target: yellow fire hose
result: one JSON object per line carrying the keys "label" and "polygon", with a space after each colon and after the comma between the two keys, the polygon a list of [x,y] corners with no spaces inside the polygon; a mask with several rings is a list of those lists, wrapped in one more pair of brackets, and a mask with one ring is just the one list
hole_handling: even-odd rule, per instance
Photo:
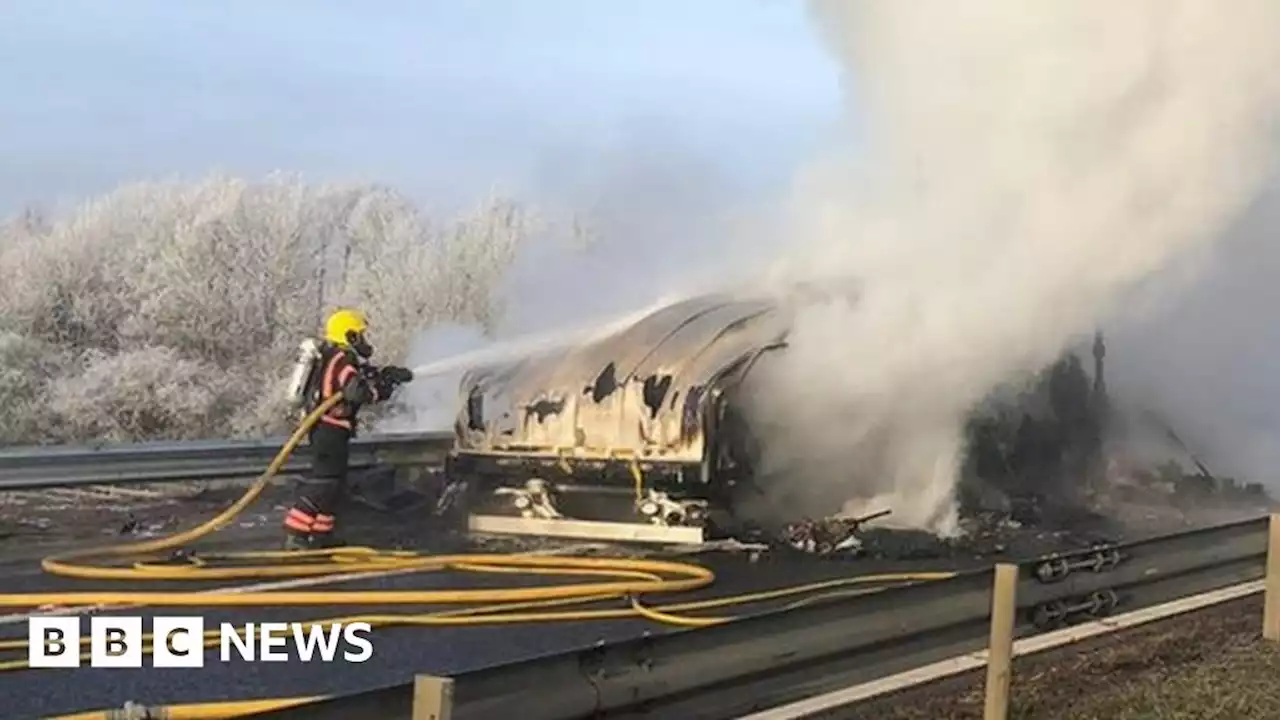
{"label": "yellow fire hose", "polygon": [[[456,626],[642,618],[661,623],[695,627],[731,621],[734,617],[706,617],[681,614],[800,596],[799,605],[827,595],[873,592],[888,584],[951,578],[952,572],[900,573],[851,577],[731,596],[653,607],[640,603],[642,595],[687,591],[706,587],[714,581],[714,572],[698,565],[661,560],[512,554],[424,555],[408,551],[386,551],[363,547],[300,551],[264,551],[199,555],[178,566],[162,555],[222,529],[256,500],[322,414],[342,399],[335,395],[306,416],[263,473],[238,500],[215,517],[192,529],[148,541],[52,555],[41,562],[46,572],[67,578],[121,580],[213,580],[315,577],[343,575],[345,579],[446,570],[485,573],[510,573],[605,579],[523,588],[379,591],[128,592],[119,591],[0,593],[0,606],[28,608],[55,606],[126,606],[249,607],[323,605],[460,605],[469,607],[413,615],[365,614],[300,622],[304,628],[362,621],[374,626]],[[232,718],[322,700],[324,695],[149,707],[151,718],[190,719]],[[134,716],[119,710],[100,710],[53,718],[49,720],[115,720]],[[27,640],[0,640],[0,653],[26,652]],[[628,606],[611,609],[573,609],[610,600],[625,600]],[[28,669],[25,660],[0,661],[0,672]],[[218,647],[219,631],[206,631],[204,647]],[[84,561],[116,559],[116,565],[96,565]],[[151,654],[151,635],[144,636],[144,654]]]}

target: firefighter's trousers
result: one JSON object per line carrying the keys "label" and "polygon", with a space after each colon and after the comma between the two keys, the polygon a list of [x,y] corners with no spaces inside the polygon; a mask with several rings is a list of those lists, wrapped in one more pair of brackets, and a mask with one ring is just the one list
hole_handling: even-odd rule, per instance
{"label": "firefighter's trousers", "polygon": [[293,504],[286,513],[283,524],[287,533],[312,537],[329,535],[334,531],[336,520],[335,515],[346,489],[350,446],[352,435],[350,430],[321,422],[310,432],[309,447],[312,462],[310,471],[298,482]]}

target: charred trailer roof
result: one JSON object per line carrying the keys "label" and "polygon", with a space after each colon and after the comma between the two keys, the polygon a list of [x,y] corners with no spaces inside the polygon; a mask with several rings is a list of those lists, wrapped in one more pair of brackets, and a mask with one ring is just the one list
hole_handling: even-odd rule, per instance
{"label": "charred trailer roof", "polygon": [[742,378],[761,354],[784,344],[789,325],[783,307],[772,300],[713,295],[690,298],[659,309],[624,329],[580,345],[558,349],[470,371],[461,381],[461,408],[455,427],[455,454],[527,460],[605,461],[634,458],[647,464],[703,465],[710,455],[707,433],[714,420],[714,407],[724,385]]}

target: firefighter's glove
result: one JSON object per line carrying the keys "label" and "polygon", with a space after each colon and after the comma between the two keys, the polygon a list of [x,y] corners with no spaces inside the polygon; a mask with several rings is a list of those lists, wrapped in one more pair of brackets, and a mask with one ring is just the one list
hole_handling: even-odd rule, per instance
{"label": "firefighter's glove", "polygon": [[382,369],[383,380],[392,387],[411,382],[414,376],[412,371],[406,368],[395,366],[388,366]]}
{"label": "firefighter's glove", "polygon": [[380,368],[372,372],[369,381],[379,400],[386,400],[392,395],[399,384],[406,381],[406,377],[411,378],[413,374],[402,368],[390,366]]}

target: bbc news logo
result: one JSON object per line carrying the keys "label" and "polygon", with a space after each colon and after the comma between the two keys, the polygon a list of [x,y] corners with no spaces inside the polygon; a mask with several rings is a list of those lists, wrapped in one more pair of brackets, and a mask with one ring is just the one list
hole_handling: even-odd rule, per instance
{"label": "bbc news logo", "polygon": [[[249,623],[239,626],[222,622],[216,630],[221,663],[231,662],[233,657],[249,662],[335,662],[364,663],[372,657],[373,647],[367,636],[372,630],[367,622],[304,625],[300,623]],[[141,617],[90,617],[89,648],[89,667],[140,668],[149,654],[152,668],[198,668],[204,666],[206,650],[204,618],[197,616],[156,616],[151,621],[150,654],[143,651],[148,642]],[[71,617],[33,617],[28,620],[28,665],[33,668],[80,668],[82,661],[81,617]]]}

